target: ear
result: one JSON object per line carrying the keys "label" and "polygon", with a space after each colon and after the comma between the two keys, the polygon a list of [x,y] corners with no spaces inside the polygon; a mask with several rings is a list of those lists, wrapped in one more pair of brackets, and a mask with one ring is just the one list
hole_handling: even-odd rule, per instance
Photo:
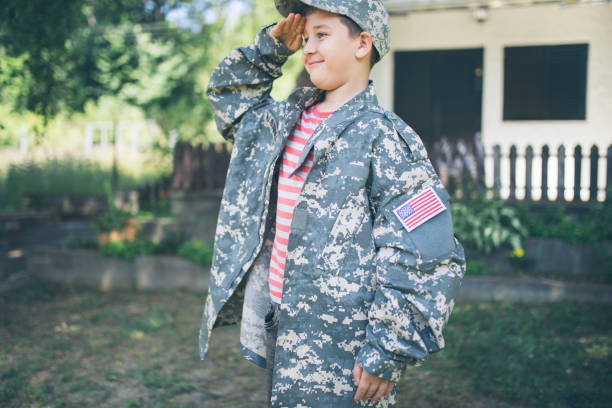
{"label": "ear", "polygon": [[355,55],[357,59],[361,59],[367,57],[370,53],[372,49],[372,38],[370,32],[361,32],[358,39],[359,41],[358,46],[356,50]]}

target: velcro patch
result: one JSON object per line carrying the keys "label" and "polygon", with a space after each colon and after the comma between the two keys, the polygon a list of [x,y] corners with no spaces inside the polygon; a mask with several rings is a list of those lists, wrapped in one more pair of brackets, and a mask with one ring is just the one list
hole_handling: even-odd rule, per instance
{"label": "velcro patch", "polygon": [[393,210],[393,211],[404,227],[409,232],[413,230],[438,214],[447,209],[431,186],[430,188],[409,199]]}

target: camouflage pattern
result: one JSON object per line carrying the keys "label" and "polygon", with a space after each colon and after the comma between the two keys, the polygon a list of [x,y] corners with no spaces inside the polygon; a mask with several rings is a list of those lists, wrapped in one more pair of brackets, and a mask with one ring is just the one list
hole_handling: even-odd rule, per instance
{"label": "camouflage pattern", "polygon": [[390,50],[390,29],[388,13],[381,0],[275,0],[275,4],[279,13],[285,17],[291,12],[303,14],[303,8],[305,4],[319,9],[346,16],[350,18],[361,27],[361,29],[370,33],[372,37],[372,41],[374,46],[378,52],[381,59]]}
{"label": "camouflage pattern", "polygon": [[[428,354],[444,348],[443,329],[454,306],[454,298],[466,269],[462,246],[453,236],[450,208],[408,233],[393,213],[394,207],[431,186],[448,207],[449,197],[431,165],[420,138],[398,116],[379,107],[371,80],[367,88],[325,119],[314,132],[298,162],[304,161],[311,145],[315,160],[295,206],[290,234],[274,364],[273,407],[394,407],[395,391],[375,404],[364,401],[355,404],[352,371],[355,360],[370,374],[398,382],[407,364],[420,365]],[[269,26],[261,29],[253,45],[233,50],[214,71],[207,91],[220,133],[234,143],[216,234],[211,279],[200,332],[200,355],[204,359],[213,327],[241,321],[241,349],[244,357],[266,368],[264,317],[270,300],[267,279],[274,228],[278,163],[285,142],[302,111],[323,98],[323,92],[314,88],[298,88],[286,101],[275,102],[270,96],[273,80],[281,75],[281,66],[292,52],[268,33]]]}

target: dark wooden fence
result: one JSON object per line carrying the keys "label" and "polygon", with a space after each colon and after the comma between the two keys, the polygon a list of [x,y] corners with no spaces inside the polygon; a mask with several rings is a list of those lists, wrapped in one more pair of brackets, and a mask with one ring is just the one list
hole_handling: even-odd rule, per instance
{"label": "dark wooden fence", "polygon": [[201,144],[194,146],[185,142],[177,142],[174,148],[173,155],[173,172],[172,176],[144,186],[138,190],[139,208],[144,209],[158,209],[168,196],[170,190],[192,191],[210,189],[221,189],[224,185],[230,157],[230,153],[224,144],[210,145],[206,147]]}
{"label": "dark wooden fence", "polygon": [[140,210],[148,210],[159,209],[159,205],[168,198],[169,191],[171,183],[171,177],[166,177],[162,179],[152,183],[147,184],[138,189],[138,205]]}
{"label": "dark wooden fence", "polygon": [[173,173],[171,187],[174,190],[192,190],[215,189],[223,188],[230,159],[230,152],[225,144],[211,144],[206,147],[201,144],[194,146],[185,142],[178,142],[175,146],[174,150],[173,165]]}

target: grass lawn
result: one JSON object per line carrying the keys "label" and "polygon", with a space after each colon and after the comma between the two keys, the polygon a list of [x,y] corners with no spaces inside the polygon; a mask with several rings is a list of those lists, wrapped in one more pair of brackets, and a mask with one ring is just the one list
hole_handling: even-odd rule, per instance
{"label": "grass lawn", "polygon": [[[213,334],[209,356],[205,362],[198,360],[197,339],[204,297],[181,291],[162,293],[101,293],[89,290],[68,289],[48,284],[21,288],[0,295],[0,407],[264,407],[266,394],[264,371],[242,359],[238,350],[238,329],[234,327],[219,329]],[[423,366],[409,369],[399,385],[398,407],[607,407],[612,399],[612,368],[610,353],[612,346],[612,315],[608,304],[538,304],[476,303],[456,305],[446,332],[447,349],[429,358]]]}

